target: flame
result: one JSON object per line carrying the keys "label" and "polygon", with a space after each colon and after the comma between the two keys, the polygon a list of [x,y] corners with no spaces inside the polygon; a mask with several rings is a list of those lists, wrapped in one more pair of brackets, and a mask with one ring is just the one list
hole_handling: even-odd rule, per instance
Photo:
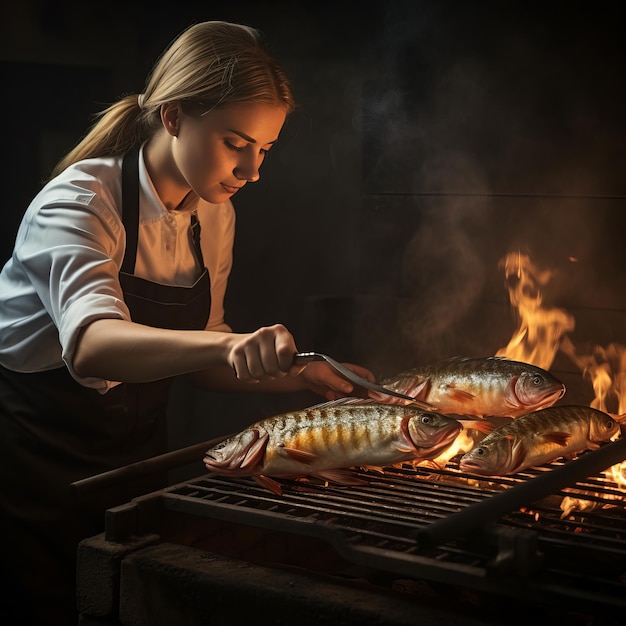
{"label": "flame", "polygon": [[[626,375],[626,347],[611,342],[606,348],[597,345],[590,355],[579,355],[572,344],[568,341],[563,347],[574,363],[578,365],[582,372],[583,378],[590,380],[594,393],[594,399],[590,402],[590,406],[610,414],[621,423],[626,417],[626,394],[624,394]],[[621,490],[626,490],[626,460],[607,469],[604,473],[607,479],[612,480]],[[613,438],[619,438],[619,434]]]}
{"label": "flame", "polygon": [[605,474],[608,478],[612,480],[622,489],[626,488],[626,463],[622,462],[622,463],[617,464],[606,470]]}
{"label": "flame", "polygon": [[[626,347],[613,343],[606,347],[595,346],[590,354],[580,354],[567,334],[575,329],[575,318],[565,310],[544,305],[542,291],[554,277],[554,272],[537,267],[526,254],[518,251],[508,253],[499,263],[503,267],[511,305],[518,322],[518,326],[506,347],[500,349],[495,355],[533,364],[547,370],[552,366],[556,355],[560,350],[580,369],[582,377],[590,382],[594,393],[590,406],[610,414],[620,421],[626,420]],[[626,460],[606,470],[605,475],[626,491]],[[569,257],[570,262],[579,262],[575,257]]]}
{"label": "flame", "polygon": [[457,455],[465,453],[472,449],[484,436],[484,434],[472,429],[463,429],[457,436],[450,446],[441,452],[437,457],[432,460],[420,460],[413,462],[413,466],[429,466],[433,465],[437,467],[444,467],[453,458]]}
{"label": "flame", "polygon": [[547,270],[542,270],[532,263],[529,256],[518,251],[509,253],[500,263],[504,270],[511,305],[518,320],[518,326],[507,346],[497,351],[496,355],[532,364],[545,369],[550,369],[559,348],[560,341],[565,333],[573,331],[575,326],[574,317],[562,309],[543,306],[542,288],[553,278],[553,273]]}

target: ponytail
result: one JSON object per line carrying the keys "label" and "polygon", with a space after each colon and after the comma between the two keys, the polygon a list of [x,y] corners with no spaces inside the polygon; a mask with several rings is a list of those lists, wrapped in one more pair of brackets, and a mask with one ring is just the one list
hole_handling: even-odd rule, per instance
{"label": "ponytail", "polygon": [[219,21],[197,23],[182,33],[159,58],[148,78],[143,95],[126,95],[96,116],[96,122],[80,142],[58,162],[52,173],[53,177],[81,159],[109,156],[120,156],[149,138],[161,128],[160,111],[162,104],[179,101],[189,115],[202,115],[212,109],[243,102],[265,103],[284,107],[288,114],[296,108],[290,85],[282,69],[263,47],[261,34],[251,27]]}
{"label": "ponytail", "polygon": [[84,159],[96,157],[113,156],[124,154],[150,136],[160,123],[160,117],[147,117],[139,104],[139,96],[135,94],[125,96],[98,114],[97,121],[79,143],[57,163],[50,176],[55,177],[72,164]]}

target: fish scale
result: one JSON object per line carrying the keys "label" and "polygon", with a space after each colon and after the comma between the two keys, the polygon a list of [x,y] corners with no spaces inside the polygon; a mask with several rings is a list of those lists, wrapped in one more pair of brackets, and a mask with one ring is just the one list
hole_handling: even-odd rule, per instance
{"label": "fish scale", "polygon": [[[337,445],[343,453],[348,453],[354,449],[355,442],[371,446],[372,441],[385,435],[385,422],[377,420],[377,413],[373,411],[373,415],[364,420],[362,415],[359,419],[346,420],[344,415],[335,411],[323,410],[307,412],[297,418],[291,418],[297,426],[294,433],[284,437],[284,446],[297,449],[308,448],[320,454],[324,454]],[[335,423],[334,428],[328,428],[328,423]]]}
{"label": "fish scale", "polygon": [[562,405],[531,412],[497,428],[489,434],[473,449],[461,457],[459,465],[460,470],[485,475],[509,475],[530,467],[550,462],[562,457],[572,456],[585,450],[597,448],[603,442],[607,442],[619,432],[620,425],[612,416],[593,408],[580,405]]}
{"label": "fish scale", "polygon": [[384,386],[399,392],[414,396],[419,400],[429,403],[442,413],[484,417],[488,416],[517,417],[531,411],[551,406],[565,394],[565,385],[549,372],[531,364],[494,356],[480,358],[454,357],[435,364],[412,368],[382,381]]}
{"label": "fish scale", "polygon": [[345,399],[268,418],[252,425],[207,451],[204,461],[208,470],[226,475],[263,477],[265,487],[271,484],[267,476],[318,476],[339,480],[337,470],[349,467],[378,467],[421,458],[428,458],[450,445],[462,428],[461,423],[454,418],[412,406],[385,404],[359,399]]}

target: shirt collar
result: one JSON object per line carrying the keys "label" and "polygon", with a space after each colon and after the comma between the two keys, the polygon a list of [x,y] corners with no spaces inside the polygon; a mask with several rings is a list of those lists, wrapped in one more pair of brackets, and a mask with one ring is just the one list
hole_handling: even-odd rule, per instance
{"label": "shirt collar", "polygon": [[140,202],[140,222],[160,220],[170,214],[158,195],[145,165],[143,154],[145,143],[140,148],[138,168],[139,172]]}

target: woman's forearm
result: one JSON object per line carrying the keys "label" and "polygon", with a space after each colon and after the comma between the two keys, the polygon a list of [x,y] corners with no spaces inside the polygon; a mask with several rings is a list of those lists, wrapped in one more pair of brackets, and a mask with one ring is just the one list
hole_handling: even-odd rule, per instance
{"label": "woman's forearm", "polygon": [[[283,325],[279,324],[258,329],[251,333],[239,333],[204,331],[181,331],[155,328],[116,319],[101,319],[93,322],[84,328],[79,338],[72,365],[78,376],[132,383],[145,382],[191,373],[197,384],[210,389],[225,391],[266,391],[283,392],[310,389],[330,400],[353,392],[353,386],[325,363],[310,363],[304,368],[293,366],[293,356],[297,351],[293,337]],[[344,364],[361,376],[374,380],[372,373],[359,366]]]}
{"label": "woman's forearm", "polygon": [[85,327],[79,338],[73,363],[74,370],[81,376],[100,378],[125,382],[146,382],[191,372],[209,367],[225,365],[233,338],[231,333],[200,331],[181,331],[155,328],[116,319],[102,319],[94,322]]}

